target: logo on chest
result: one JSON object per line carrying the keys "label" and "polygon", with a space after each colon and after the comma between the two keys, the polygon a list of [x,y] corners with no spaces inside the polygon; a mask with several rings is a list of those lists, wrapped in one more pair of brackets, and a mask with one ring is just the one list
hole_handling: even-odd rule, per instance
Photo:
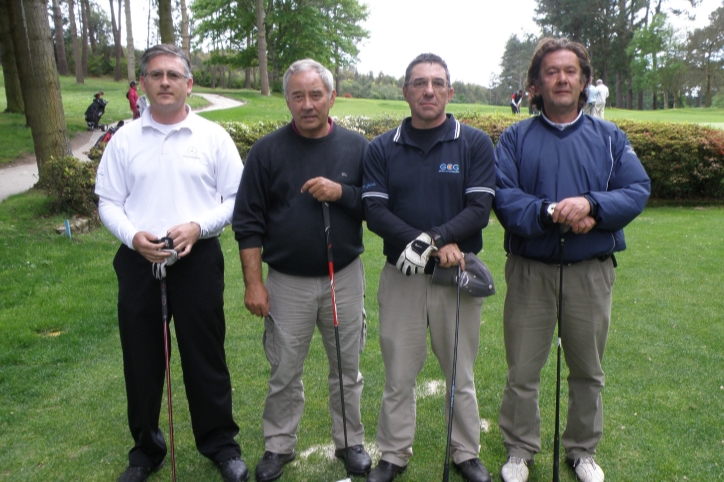
{"label": "logo on chest", "polygon": [[199,160],[201,158],[199,154],[198,148],[194,146],[190,146],[183,155],[184,158],[187,158]]}
{"label": "logo on chest", "polygon": [[460,170],[460,168],[459,164],[453,164],[451,163],[445,164],[444,163],[439,166],[439,172],[442,173],[459,174]]}

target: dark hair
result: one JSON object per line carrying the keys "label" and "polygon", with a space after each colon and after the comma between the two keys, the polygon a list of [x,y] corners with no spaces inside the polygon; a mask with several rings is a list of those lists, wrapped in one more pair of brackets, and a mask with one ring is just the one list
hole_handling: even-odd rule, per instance
{"label": "dark hair", "polygon": [[184,62],[184,66],[186,71],[185,74],[189,79],[193,78],[191,71],[191,66],[190,59],[182,49],[172,44],[158,44],[158,45],[151,47],[144,52],[139,62],[140,75],[145,77],[148,64],[154,57],[161,55],[171,55],[179,58]]}
{"label": "dark hair", "polygon": [[424,53],[417,56],[408,66],[405,73],[405,77],[404,81],[406,86],[410,81],[411,74],[414,67],[419,64],[424,63],[438,64],[444,68],[446,76],[446,80],[449,86],[451,86],[450,77],[448,67],[446,63],[440,56],[430,53]]}
{"label": "dark hair", "polygon": [[531,93],[530,104],[534,106],[539,110],[543,110],[544,105],[542,97],[538,94],[532,95],[532,88],[541,82],[541,64],[544,57],[550,53],[562,50],[567,50],[572,52],[578,57],[579,65],[581,69],[581,79],[585,87],[578,100],[578,109],[581,110],[587,101],[587,95],[589,80],[592,75],[592,68],[586,48],[582,44],[570,41],[565,38],[557,38],[545,37],[538,44],[531,60],[528,70],[526,82],[526,88]]}

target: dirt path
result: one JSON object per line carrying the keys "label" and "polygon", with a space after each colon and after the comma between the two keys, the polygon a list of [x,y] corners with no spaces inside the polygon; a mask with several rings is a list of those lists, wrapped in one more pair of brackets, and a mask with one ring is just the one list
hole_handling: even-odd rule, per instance
{"label": "dirt path", "polygon": [[[10,196],[27,190],[33,187],[38,179],[38,170],[35,156],[31,154],[6,166],[0,167],[0,202]],[[87,153],[103,133],[99,131],[85,131],[76,134],[70,142],[73,155],[82,161],[88,161]],[[195,112],[226,109],[243,105],[245,103],[215,94],[193,94],[205,98],[210,104],[203,108],[196,109]],[[129,118],[126,122],[132,121]]]}

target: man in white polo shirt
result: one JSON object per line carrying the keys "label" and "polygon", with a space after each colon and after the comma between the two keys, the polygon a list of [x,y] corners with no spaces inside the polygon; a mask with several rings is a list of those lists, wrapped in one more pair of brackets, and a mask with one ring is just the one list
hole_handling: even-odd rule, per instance
{"label": "man in white polo shirt", "polygon": [[[129,427],[135,443],[129,454],[129,465],[118,482],[142,482],[162,467],[167,450],[159,419],[165,372],[165,354],[160,284],[153,269],[164,268],[167,287],[168,320],[173,318],[196,445],[199,452],[217,464],[225,482],[247,481],[250,476],[235,438],[239,431],[232,415],[231,383],[224,352],[225,324],[223,305],[224,261],[217,236],[230,221],[242,170],[241,159],[231,138],[222,128],[194,114],[185,103],[193,84],[189,59],[182,50],[172,45],[158,45],[147,50],[140,60],[141,83],[150,103],[138,123],[130,123],[110,140],[99,165],[95,189],[100,199],[99,214],[104,224],[122,243],[113,262],[118,279],[118,315],[126,385]],[[163,237],[172,239],[174,253],[164,249]]]}

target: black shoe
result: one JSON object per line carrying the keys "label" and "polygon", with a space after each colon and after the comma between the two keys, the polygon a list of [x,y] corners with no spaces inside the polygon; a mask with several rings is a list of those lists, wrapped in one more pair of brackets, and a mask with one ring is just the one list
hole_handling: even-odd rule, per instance
{"label": "black shoe", "polygon": [[454,464],[462,474],[464,479],[469,482],[491,482],[491,477],[488,471],[482,463],[479,458],[474,458],[463,462],[460,464]]}
{"label": "black shoe", "polygon": [[406,470],[406,466],[399,466],[381,459],[378,464],[369,474],[366,482],[391,482],[397,475],[402,473]]}
{"label": "black shoe", "polygon": [[344,448],[337,449],[334,456],[346,461],[346,469],[351,474],[360,476],[365,475],[371,470],[371,461],[370,457],[364,449],[362,445],[349,446],[346,454]]}
{"label": "black shoe", "polygon": [[154,467],[137,466],[129,465],[123,473],[118,480],[118,482],[145,482],[151,473],[157,472],[159,470],[164,466],[164,462],[161,462],[158,466]]}
{"label": "black shoe", "polygon": [[224,481],[225,482],[246,482],[249,478],[249,473],[245,462],[239,457],[233,457],[217,464],[220,472]]}
{"label": "black shoe", "polygon": [[280,454],[266,451],[261,459],[258,463],[255,470],[256,480],[259,482],[269,482],[279,479],[283,474],[283,466],[293,461],[296,455],[294,450],[289,454]]}

